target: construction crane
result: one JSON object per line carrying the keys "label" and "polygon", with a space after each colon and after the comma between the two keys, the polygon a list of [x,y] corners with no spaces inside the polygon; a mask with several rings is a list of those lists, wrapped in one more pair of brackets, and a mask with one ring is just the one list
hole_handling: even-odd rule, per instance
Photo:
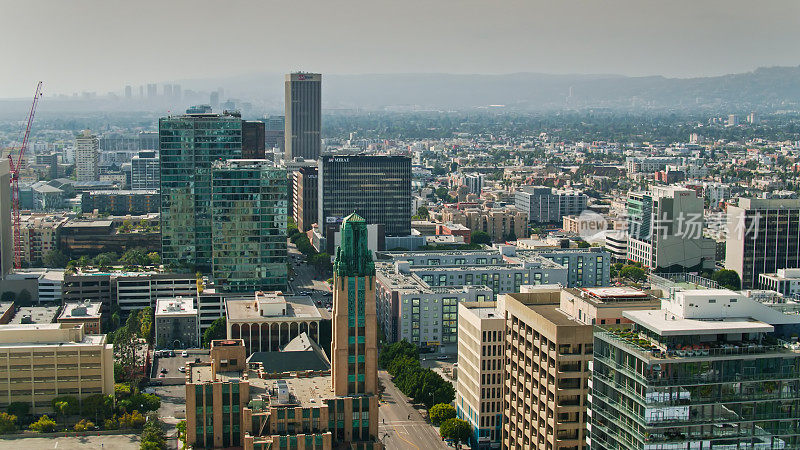
{"label": "construction crane", "polygon": [[22,165],[25,151],[27,147],[30,133],[36,109],[39,99],[42,95],[42,82],[39,80],[27,120],[26,127],[16,162],[14,161],[13,154],[9,152],[11,194],[12,194],[12,212],[14,255],[14,265],[15,269],[20,269],[22,261],[22,242],[19,201],[19,172]]}

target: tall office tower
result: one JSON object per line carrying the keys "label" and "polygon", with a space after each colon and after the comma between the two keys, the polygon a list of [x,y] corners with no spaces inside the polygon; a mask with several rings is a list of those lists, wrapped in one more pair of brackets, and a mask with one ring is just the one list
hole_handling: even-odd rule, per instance
{"label": "tall office tower", "polygon": [[166,99],[170,99],[173,95],[172,85],[170,84],[165,84],[163,87],[163,95]]}
{"label": "tall office tower", "polygon": [[3,279],[12,270],[14,258],[13,254],[14,250],[12,221],[11,214],[10,170],[10,164],[9,159],[4,158],[0,160],[0,275]]}
{"label": "tall office tower", "polygon": [[214,281],[226,291],[285,290],[288,276],[286,231],[287,201],[285,196],[287,179],[285,170],[277,168],[270,162],[263,160],[229,160],[215,162],[212,171],[212,269]]}
{"label": "tall office tower", "polygon": [[515,207],[519,210],[527,213],[529,221],[539,223],[556,222],[560,223],[564,216],[580,214],[586,209],[588,196],[579,191],[571,190],[558,190],[541,186],[524,186],[521,191],[515,192]]}
{"label": "tall office tower", "polygon": [[162,257],[164,264],[190,265],[205,273],[211,272],[212,264],[212,165],[215,161],[241,158],[242,148],[242,121],[239,115],[210,113],[206,107],[188,109],[195,112],[161,118],[159,122],[160,154]]}
{"label": "tall office tower", "polygon": [[172,94],[174,99],[178,101],[182,100],[182,92],[181,85],[177,84],[173,84],[172,87]]}
{"label": "tall office tower", "polygon": [[664,271],[681,272],[688,270],[713,269],[715,262],[715,243],[702,235],[704,220],[704,200],[695,190],[672,186],[654,186],[650,192],[629,193],[627,203],[629,239],[628,243],[627,258],[632,261],[639,262],[647,267]]}
{"label": "tall office tower", "polygon": [[293,187],[292,191],[293,197],[293,205],[294,219],[297,226],[302,233],[310,230],[312,225],[317,223],[318,203],[318,167],[314,166],[309,167],[301,167],[293,172]]}
{"label": "tall office tower", "polygon": [[333,271],[333,304],[331,362],[331,381],[334,396],[350,398],[344,405],[344,410],[339,410],[338,401],[336,411],[331,411],[332,417],[340,416],[351,425],[340,423],[335,432],[334,441],[355,443],[376,441],[378,430],[377,323],[375,292],[375,268],[371,252],[367,247],[367,225],[365,220],[356,214],[352,214],[344,219],[341,228],[341,246],[337,248]]}
{"label": "tall office tower", "polygon": [[137,153],[131,160],[131,181],[130,185],[132,190],[151,190],[160,189],[160,160],[155,150],[144,150]]}
{"label": "tall office tower", "polygon": [[216,91],[210,92],[210,96],[209,101],[212,108],[214,108],[218,107],[220,99],[219,98],[219,93]]}
{"label": "tall office tower", "polygon": [[320,157],[318,164],[318,219],[320,226],[338,223],[347,215],[355,211],[370,224],[384,224],[386,236],[406,236],[411,234],[411,158],[403,156],[346,155]]}
{"label": "tall office tower", "polygon": [[320,157],[321,141],[321,74],[297,72],[285,75],[285,161],[291,161],[297,157],[314,160]]}
{"label": "tall office tower", "polygon": [[800,388],[800,353],[791,336],[800,324],[796,307],[785,308],[785,304],[769,305],[728,290],[711,289],[676,292],[659,310],[623,312],[628,326],[610,325],[594,334],[588,417],[591,428],[586,442],[592,450],[687,449],[800,449],[800,405],[797,399]]}
{"label": "tall office tower", "polygon": [[284,116],[266,116],[264,120],[265,124],[265,144],[268,151],[271,152],[273,148],[279,148],[283,151],[284,147],[285,121]]}
{"label": "tall office tower", "polygon": [[730,127],[737,126],[739,125],[739,121],[738,116],[734,114],[730,114],[728,117],[727,121],[726,126]]}
{"label": "tall office tower", "polygon": [[779,269],[800,267],[800,199],[784,199],[740,198],[737,206],[729,205],[727,209],[728,214],[725,267],[738,273],[741,279],[743,289],[755,288],[760,273],[774,273]]}
{"label": "tall office tower", "polygon": [[258,121],[242,121],[242,159],[265,159],[265,126],[264,122]]}
{"label": "tall office tower", "polygon": [[132,88],[130,85],[126,85],[124,90],[124,94],[126,99],[129,100],[132,98]]}
{"label": "tall office tower", "polygon": [[77,181],[95,181],[99,180],[99,138],[95,135],[91,134],[89,130],[84,130],[82,134],[76,138],[75,150],[76,170]]}
{"label": "tall office tower", "polygon": [[143,85],[140,85],[139,88],[139,98],[144,98],[144,89],[145,89]]}
{"label": "tall office tower", "polygon": [[157,91],[157,84],[153,83],[149,83],[151,84],[147,84],[147,96],[149,99],[153,99],[157,97],[158,96]]}

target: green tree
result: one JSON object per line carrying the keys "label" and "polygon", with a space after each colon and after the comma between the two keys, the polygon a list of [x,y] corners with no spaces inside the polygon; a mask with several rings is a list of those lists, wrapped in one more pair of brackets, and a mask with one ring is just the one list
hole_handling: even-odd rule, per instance
{"label": "green tree", "polygon": [[144,249],[136,247],[136,248],[129,249],[119,258],[119,262],[128,266],[132,266],[134,267],[147,265],[150,263],[150,259],[148,255]]}
{"label": "green tree", "polygon": [[646,280],[646,272],[640,267],[635,266],[631,265],[627,265],[622,268],[619,273],[619,276],[637,282]]}
{"label": "green tree", "polygon": [[95,425],[94,423],[86,419],[81,419],[79,422],[74,425],[74,430],[77,432],[81,432],[88,431],[94,429]]}
{"label": "green tree", "polygon": [[140,445],[140,450],[166,450],[166,436],[161,422],[156,415],[151,415],[148,419],[142,430]]}
{"label": "green tree", "polygon": [[19,305],[17,306],[29,306],[31,305],[32,297],[30,293],[27,289],[22,289],[17,297],[17,302]]}
{"label": "green tree", "polygon": [[418,208],[415,215],[411,218],[413,219],[420,220],[428,220],[429,218],[429,210],[423,205]]}
{"label": "green tree", "polygon": [[16,430],[17,416],[3,412],[0,412],[0,434],[7,434],[12,432]]}
{"label": "green tree", "polygon": [[180,420],[176,425],[177,437],[181,444],[181,450],[185,450],[187,446],[187,425],[186,420]]}
{"label": "green tree", "polygon": [[101,270],[106,270],[118,261],[117,254],[112,252],[107,252],[97,255],[94,259],[94,265],[98,267]]}
{"label": "green tree", "polygon": [[9,414],[19,417],[24,417],[28,415],[30,411],[30,403],[26,402],[13,402],[8,405],[6,409]]}
{"label": "green tree", "polygon": [[488,233],[481,231],[473,231],[471,234],[471,244],[491,244],[491,237]]}
{"label": "green tree", "polygon": [[451,404],[439,403],[432,406],[429,411],[428,415],[432,423],[436,426],[438,426],[445,421],[456,417],[456,410]]}
{"label": "green tree", "polygon": [[468,422],[457,418],[452,418],[442,423],[440,427],[440,434],[443,438],[455,441],[457,448],[460,443],[468,441],[472,432],[471,427]]}
{"label": "green tree", "polygon": [[741,289],[741,281],[738,273],[733,270],[726,269],[722,269],[713,273],[711,279],[717,282],[721,287],[733,290],[737,290]]}
{"label": "green tree", "polygon": [[60,415],[66,425],[66,412],[69,405],[70,404],[66,401],[55,401],[54,404],[54,408],[57,414],[57,418],[59,414],[61,414]]}
{"label": "green tree", "polygon": [[0,295],[0,301],[7,303],[15,301],[16,297],[16,293],[9,291],[7,291]]}
{"label": "green tree", "polygon": [[140,322],[139,331],[139,337],[146,339],[148,343],[152,344],[153,338],[153,327],[154,313],[152,307],[149,306],[139,312],[139,324]]}
{"label": "green tree", "polygon": [[64,268],[70,259],[60,250],[52,250],[43,255],[43,263],[45,267],[52,268]]}
{"label": "green tree", "polygon": [[203,335],[203,343],[204,347],[209,347],[212,340],[223,339],[226,337],[227,330],[226,329],[226,319],[224,317],[216,319],[204,332]]}
{"label": "green tree", "polygon": [[157,266],[161,265],[161,258],[159,253],[157,252],[151,252],[147,254],[148,261],[149,259],[149,264],[153,266]]}
{"label": "green tree", "polygon": [[51,419],[46,415],[43,415],[35,422],[30,425],[29,428],[34,431],[42,433],[47,433],[54,432],[57,426],[56,422]]}

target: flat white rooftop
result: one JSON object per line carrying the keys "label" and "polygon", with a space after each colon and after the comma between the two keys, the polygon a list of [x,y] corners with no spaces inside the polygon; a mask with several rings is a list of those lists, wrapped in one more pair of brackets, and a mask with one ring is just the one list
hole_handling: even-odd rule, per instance
{"label": "flat white rooftop", "polygon": [[637,324],[651,330],[659,335],[665,336],[700,335],[767,332],[774,332],[774,326],[760,321],[748,318],[727,318],[720,320],[703,320],[680,318],[664,310],[641,310],[637,311],[624,311],[622,315]]}

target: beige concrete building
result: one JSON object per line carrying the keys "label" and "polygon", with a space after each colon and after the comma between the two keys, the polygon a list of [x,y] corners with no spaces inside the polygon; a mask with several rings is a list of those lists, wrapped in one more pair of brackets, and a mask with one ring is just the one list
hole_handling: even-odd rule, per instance
{"label": "beige concrete building", "polygon": [[258,291],[252,299],[229,299],[225,300],[227,321],[227,338],[232,339],[242,339],[249,354],[255,352],[276,351],[302,333],[306,333],[316,342],[319,336],[319,325],[322,318],[312,299],[306,296],[286,296],[279,292],[272,291],[266,292]]}
{"label": "beige concrete building", "polygon": [[460,302],[458,308],[458,360],[456,398],[456,408],[458,417],[469,422],[473,430],[471,441],[473,448],[490,446],[499,442],[503,412],[503,390],[502,379],[504,364],[504,336],[505,320],[496,308],[496,302]]}
{"label": "beige concrete building", "polygon": [[13,402],[22,402],[30,405],[32,414],[52,413],[52,399],[58,396],[71,395],[80,398],[96,394],[110,395],[114,393],[113,348],[107,341],[106,335],[90,335],[85,333],[83,324],[54,323],[27,325],[0,325],[0,407],[4,407]]}
{"label": "beige concrete building", "polygon": [[488,233],[494,242],[501,242],[506,240],[510,237],[521,238],[528,236],[528,218],[527,214],[512,207],[507,207],[503,209],[486,209],[470,208],[463,210],[448,208],[444,209],[441,214],[441,221],[447,223],[451,222],[457,224],[463,225],[473,231],[482,231]]}
{"label": "beige concrete building", "polygon": [[63,323],[75,325],[83,324],[85,334],[101,334],[102,311],[101,313],[102,303],[98,302],[92,302],[88,301],[73,303],[65,303],[61,313],[57,319],[57,323]]}
{"label": "beige concrete building", "polygon": [[593,326],[580,323],[559,310],[560,289],[554,288],[525,294],[507,294],[499,299],[498,306],[505,320],[504,408],[501,443],[504,449],[576,450],[585,448],[586,400],[589,364],[592,357]]}
{"label": "beige concrete building", "polygon": [[21,216],[21,226],[22,261],[29,264],[41,264],[45,255],[51,251],[56,250],[58,243],[58,232],[62,225],[68,221],[66,215],[36,213]]}
{"label": "beige concrete building", "polygon": [[561,311],[580,322],[585,324],[596,325],[630,323],[629,319],[623,317],[623,311],[655,309],[659,309],[662,301],[649,293],[628,287],[599,287],[597,288],[571,288],[563,289],[561,293],[560,306]]}

